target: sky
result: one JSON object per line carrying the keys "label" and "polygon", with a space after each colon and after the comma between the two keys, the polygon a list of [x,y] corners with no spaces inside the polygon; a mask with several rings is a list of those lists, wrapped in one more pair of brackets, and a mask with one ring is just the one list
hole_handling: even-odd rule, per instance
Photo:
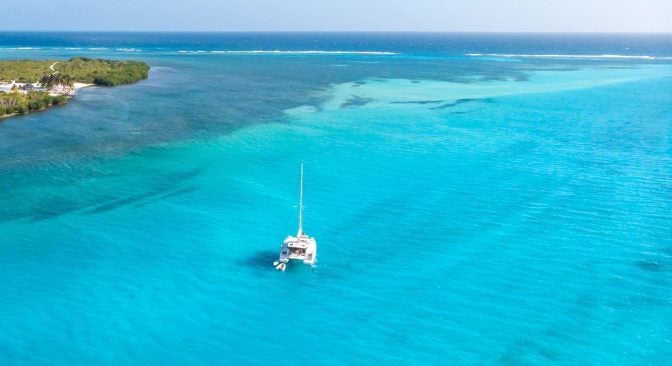
{"label": "sky", "polygon": [[3,1],[0,30],[119,31],[421,31],[456,32],[672,32],[672,0],[356,0],[113,0],[33,0]]}

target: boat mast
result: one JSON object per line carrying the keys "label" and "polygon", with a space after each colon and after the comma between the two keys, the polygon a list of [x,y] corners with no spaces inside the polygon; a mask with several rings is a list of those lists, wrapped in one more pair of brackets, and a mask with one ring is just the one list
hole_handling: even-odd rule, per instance
{"label": "boat mast", "polygon": [[300,173],[300,192],[299,213],[299,224],[297,237],[301,236],[302,234],[303,219],[302,215],[303,203],[303,173],[304,175],[303,168],[303,162],[301,162]]}

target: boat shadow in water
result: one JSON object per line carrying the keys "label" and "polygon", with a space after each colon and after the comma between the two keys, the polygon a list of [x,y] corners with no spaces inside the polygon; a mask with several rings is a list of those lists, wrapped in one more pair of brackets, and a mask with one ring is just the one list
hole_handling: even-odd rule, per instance
{"label": "boat shadow in water", "polygon": [[277,251],[267,250],[262,250],[256,252],[249,257],[245,259],[240,261],[240,264],[249,267],[256,268],[273,269],[272,265],[274,261],[276,261],[278,257]]}
{"label": "boat shadow in water", "polygon": [[[277,251],[265,250],[256,251],[256,252],[249,257],[238,261],[238,265],[256,270],[259,270],[276,272],[273,266],[273,262],[278,260],[278,255]],[[306,266],[301,263],[292,263],[286,267],[286,272],[293,272],[300,273],[304,271],[311,272],[316,272],[317,266]]]}

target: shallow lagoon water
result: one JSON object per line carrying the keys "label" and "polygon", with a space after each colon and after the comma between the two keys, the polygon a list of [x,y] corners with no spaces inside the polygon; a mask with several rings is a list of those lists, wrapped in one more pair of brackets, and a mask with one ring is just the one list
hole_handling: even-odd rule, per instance
{"label": "shallow lagoon water", "polygon": [[[1,57],[48,57],[75,52],[145,59],[154,66],[150,80],[121,88],[84,90],[68,106],[0,123],[0,280],[0,364],[382,364],[665,364],[672,356],[672,230],[672,131],[672,64],[638,59],[615,60],[519,59],[512,63],[449,52],[436,53],[433,46],[410,38],[408,49],[393,41],[366,50],[396,51],[396,55],[331,54],[181,54],[186,45],[158,50],[119,35],[101,50],[64,50],[39,38],[41,49],[1,51]],[[271,267],[281,240],[296,229],[298,162],[306,162],[306,230],[319,240],[318,268],[293,267],[281,274]],[[355,51],[382,41],[363,34],[359,41],[337,46]],[[484,54],[501,45],[486,38],[468,47]],[[121,46],[142,50],[127,57]],[[528,48],[495,53],[529,54]],[[457,41],[446,35],[445,48]],[[194,39],[190,51],[203,47]],[[562,53],[581,52],[568,46]]]}

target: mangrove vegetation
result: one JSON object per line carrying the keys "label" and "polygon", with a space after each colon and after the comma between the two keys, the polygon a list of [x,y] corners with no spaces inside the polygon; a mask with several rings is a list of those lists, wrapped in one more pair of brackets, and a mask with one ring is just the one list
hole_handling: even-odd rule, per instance
{"label": "mangrove vegetation", "polygon": [[8,93],[0,92],[0,118],[8,115],[21,114],[25,114],[34,111],[42,110],[48,107],[64,104],[67,102],[67,97],[63,95],[52,95],[48,92],[44,91],[29,91],[23,94],[16,89]]}
{"label": "mangrove vegetation", "polygon": [[50,60],[26,60],[0,61],[0,118],[42,110],[48,107],[67,103],[68,98],[73,95],[77,83],[102,86],[113,86],[134,83],[147,78],[150,66],[146,63],[137,61],[119,61],[78,57],[66,61]]}
{"label": "mangrove vegetation", "polygon": [[113,86],[134,83],[147,78],[150,66],[146,63],[137,61],[120,61],[77,57],[66,61],[52,60],[24,60],[0,61],[0,82],[37,83],[45,76],[55,74],[66,75],[74,82],[106,86]]}

